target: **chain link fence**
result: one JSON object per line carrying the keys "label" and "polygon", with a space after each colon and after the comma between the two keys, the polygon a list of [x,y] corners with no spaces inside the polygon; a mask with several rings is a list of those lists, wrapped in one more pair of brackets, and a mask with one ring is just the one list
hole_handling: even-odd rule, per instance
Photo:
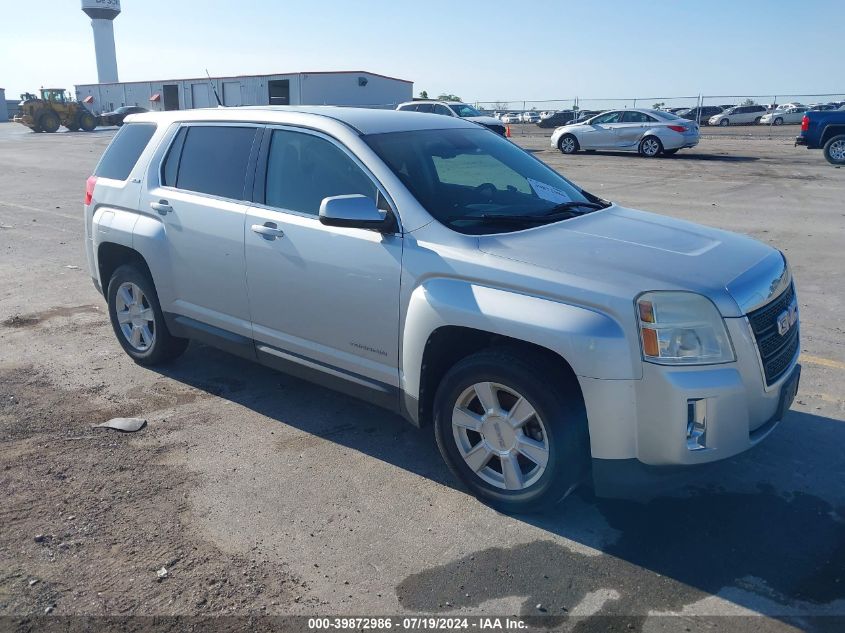
{"label": "chain link fence", "polygon": [[[636,97],[626,98],[583,98],[577,96],[561,99],[478,101],[474,103],[476,108],[488,114],[514,113],[518,114],[535,112],[543,116],[550,112],[575,111],[585,119],[587,114],[619,109],[634,108],[662,109],[667,110],[700,108],[700,123],[706,125],[712,105],[723,108],[744,105],[764,105],[770,110],[779,105],[794,104],[798,106],[845,102],[845,92],[840,93],[804,94],[706,95]],[[512,124],[512,134],[526,134],[537,130],[533,124]]]}

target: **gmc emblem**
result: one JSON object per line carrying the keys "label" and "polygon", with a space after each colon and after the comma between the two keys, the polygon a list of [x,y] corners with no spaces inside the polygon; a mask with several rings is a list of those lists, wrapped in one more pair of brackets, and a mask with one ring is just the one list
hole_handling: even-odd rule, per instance
{"label": "gmc emblem", "polygon": [[798,310],[797,299],[791,303],[789,307],[780,314],[777,319],[778,334],[783,337],[798,320]]}

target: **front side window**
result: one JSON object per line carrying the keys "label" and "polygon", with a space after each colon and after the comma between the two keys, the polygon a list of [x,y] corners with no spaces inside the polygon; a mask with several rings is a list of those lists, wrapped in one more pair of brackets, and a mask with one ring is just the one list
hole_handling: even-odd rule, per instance
{"label": "front side window", "polygon": [[434,113],[436,114],[448,116],[452,116],[452,113],[449,108],[441,104],[434,104]]}
{"label": "front side window", "polygon": [[600,115],[591,121],[591,124],[608,124],[621,122],[620,121],[622,113],[618,111],[613,111]]}
{"label": "front side window", "polygon": [[461,117],[475,117],[482,116],[481,113],[474,108],[468,105],[464,104],[454,104],[449,106],[454,113]]}
{"label": "front side window", "polygon": [[423,113],[432,113],[433,111],[433,104],[427,103],[423,104],[418,104],[416,110],[417,111]]}
{"label": "front side window", "polygon": [[583,191],[523,150],[498,135],[482,129],[450,129],[446,130],[422,130],[367,135],[363,138],[429,213],[440,222],[459,232],[474,234],[506,231],[563,219],[584,213],[605,205],[597,198]]}
{"label": "front side window", "polygon": [[312,134],[285,130],[274,130],[270,142],[266,174],[265,205],[317,216],[323,198],[340,195],[361,194],[378,201],[378,191],[374,183],[352,158],[332,142]]}
{"label": "front side window", "polygon": [[[185,127],[177,136],[165,161],[163,172],[163,183],[180,189],[238,200],[244,199],[244,188],[249,158],[256,132],[255,127],[217,126],[206,126],[199,125]],[[174,165],[178,143],[182,143],[181,152],[178,156],[178,165]]]}

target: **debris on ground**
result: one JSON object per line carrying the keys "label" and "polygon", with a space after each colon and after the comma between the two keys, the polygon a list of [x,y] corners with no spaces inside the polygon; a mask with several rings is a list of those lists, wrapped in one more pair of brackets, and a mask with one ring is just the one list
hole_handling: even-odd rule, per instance
{"label": "debris on ground", "polygon": [[168,577],[169,573],[167,569],[164,567],[162,567],[156,572],[158,580],[160,581]]}
{"label": "debris on ground", "polygon": [[119,417],[117,418],[113,418],[101,424],[95,425],[95,428],[105,428],[117,430],[123,432],[135,432],[140,430],[146,426],[147,420],[143,418],[127,418]]}

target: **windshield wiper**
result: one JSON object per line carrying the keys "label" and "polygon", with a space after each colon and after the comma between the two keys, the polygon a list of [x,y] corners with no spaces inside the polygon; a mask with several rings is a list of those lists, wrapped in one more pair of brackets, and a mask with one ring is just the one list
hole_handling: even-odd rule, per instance
{"label": "windshield wiper", "polygon": [[605,208],[610,205],[604,205],[599,203],[586,201],[566,201],[556,205],[550,209],[541,217],[545,217],[556,214],[562,211],[578,208],[583,208],[596,210]]}
{"label": "windshield wiper", "polygon": [[463,220],[473,220],[478,222],[491,224],[500,223],[506,223],[522,225],[525,224],[539,224],[551,222],[561,219],[567,219],[581,215],[570,211],[563,211],[554,214],[538,215],[515,215],[495,214],[467,215],[451,218],[450,221]]}

